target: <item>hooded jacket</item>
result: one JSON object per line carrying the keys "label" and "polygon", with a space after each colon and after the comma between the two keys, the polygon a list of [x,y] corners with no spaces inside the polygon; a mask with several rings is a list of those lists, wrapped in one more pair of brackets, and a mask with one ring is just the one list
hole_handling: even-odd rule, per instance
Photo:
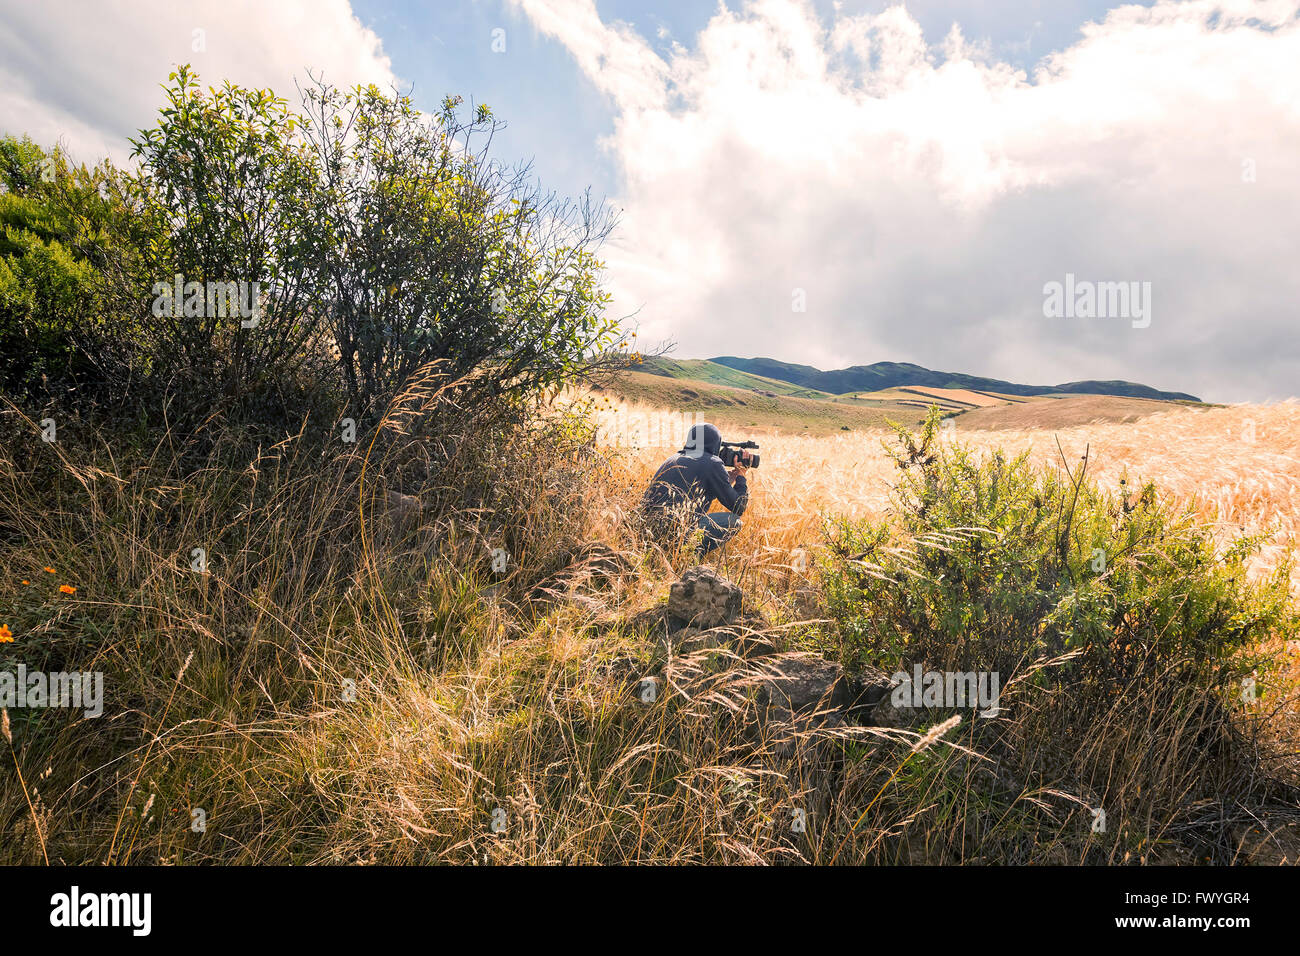
{"label": "hooded jacket", "polygon": [[642,508],[651,518],[662,518],[671,510],[689,501],[697,519],[707,513],[713,501],[717,500],[728,510],[738,516],[742,515],[748,502],[747,483],[743,475],[737,476],[734,486],[720,457],[721,435],[715,425],[704,423],[691,428],[684,448],[666,460],[656,472],[643,498]]}

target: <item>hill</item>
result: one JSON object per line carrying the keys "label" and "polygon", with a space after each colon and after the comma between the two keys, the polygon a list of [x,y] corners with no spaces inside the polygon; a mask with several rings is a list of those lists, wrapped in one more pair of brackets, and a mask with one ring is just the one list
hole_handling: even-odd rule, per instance
{"label": "hill", "polygon": [[1017,396],[1040,396],[1054,394],[1086,394],[1198,402],[1198,398],[1187,393],[1161,391],[1145,385],[1124,381],[1085,380],[1050,386],[1027,385],[960,373],[935,371],[910,363],[883,362],[828,371],[768,358],[745,359],[733,356],[721,356],[710,359],[708,363],[766,378],[837,395],[855,392],[873,392],[900,386],[926,386],[940,388],[997,392]]}
{"label": "hill", "polygon": [[[923,420],[928,403],[875,399],[842,398],[804,389],[781,394],[757,377],[747,386],[720,383],[714,380],[679,377],[661,372],[625,371],[591,390],[621,404],[698,414],[727,430],[759,429],[770,432],[819,434],[885,426],[889,420],[912,424]],[[790,390],[789,383],[776,383]]]}
{"label": "hill", "polygon": [[746,389],[771,396],[786,395],[807,398],[829,398],[829,393],[816,389],[806,387],[784,380],[772,378],[705,360],[653,358],[636,367],[636,371],[671,378]]}
{"label": "hill", "polygon": [[[680,363],[677,374],[624,371],[591,389],[611,401],[625,416],[635,409],[673,410],[679,413],[697,413],[732,434],[736,431],[820,435],[883,427],[890,421],[914,425],[922,420],[930,406],[936,406],[962,429],[1064,428],[1103,422],[1133,421],[1176,406],[1169,402],[1104,395],[1011,396],[998,393],[928,387],[899,387],[837,396],[801,388],[781,394],[769,387],[769,380],[716,366],[749,383],[745,386],[717,383],[709,362]],[[645,438],[621,434],[634,426],[616,415],[605,425],[618,444],[642,445]],[[686,424],[668,426],[675,442]],[[698,379],[683,377],[691,372],[709,377]],[[776,383],[791,390],[789,383]]]}

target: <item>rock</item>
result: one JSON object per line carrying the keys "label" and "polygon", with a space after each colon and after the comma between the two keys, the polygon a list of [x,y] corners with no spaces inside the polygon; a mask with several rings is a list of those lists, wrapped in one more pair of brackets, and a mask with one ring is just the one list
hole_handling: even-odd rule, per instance
{"label": "rock", "polygon": [[862,711],[855,714],[859,723],[870,726],[886,728],[898,728],[914,726],[922,719],[919,715],[924,713],[914,708],[899,708],[894,706],[887,697],[877,707],[869,711]]}
{"label": "rock", "polygon": [[753,621],[741,619],[733,624],[705,629],[690,626],[662,632],[658,639],[659,648],[664,654],[685,655],[704,650],[726,649],[743,658],[752,659],[775,653],[777,648],[775,637],[762,629],[764,622],[760,618]]}
{"label": "rock", "polygon": [[662,665],[669,689],[682,694],[697,710],[747,722],[756,717],[758,730],[782,724],[782,746],[799,742],[802,730],[840,726],[847,720],[887,727],[907,726],[916,720],[914,708],[894,708],[890,697],[896,685],[892,677],[873,667],[848,676],[838,663],[810,652],[779,652],[779,633],[759,614],[742,611],[743,596],[740,588],[706,565],[689,568],[671,588],[667,602],[633,615],[625,625],[646,634],[657,645],[652,664]]}
{"label": "rock", "polygon": [[877,717],[891,713],[895,710],[890,700],[890,696],[896,684],[893,678],[876,668],[869,667],[849,678],[851,702],[847,710],[856,717]]}
{"label": "rock", "polygon": [[724,629],[702,629],[688,626],[664,636],[660,641],[661,650],[677,655],[685,655],[710,650],[728,647],[733,636],[730,632]]}
{"label": "rock", "polygon": [[762,676],[749,677],[742,681],[754,690],[753,698],[762,718],[786,720],[817,711],[842,711],[853,703],[854,689],[851,681],[845,677],[839,664],[825,659],[815,654],[802,652],[786,652],[761,659]]}
{"label": "rock", "polygon": [[693,626],[708,629],[732,622],[740,613],[742,598],[741,589],[709,567],[700,565],[688,569],[679,580],[671,585],[668,601],[668,610],[671,615]]}
{"label": "rock", "polygon": [[776,654],[778,649],[777,639],[775,635],[759,627],[748,626],[732,627],[737,633],[735,644],[736,651],[749,660]]}

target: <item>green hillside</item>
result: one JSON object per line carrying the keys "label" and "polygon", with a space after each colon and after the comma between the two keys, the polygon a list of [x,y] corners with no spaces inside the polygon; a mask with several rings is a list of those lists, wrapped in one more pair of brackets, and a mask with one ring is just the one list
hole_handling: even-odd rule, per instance
{"label": "green hillside", "polygon": [[591,388],[596,393],[647,406],[699,413],[731,435],[749,428],[788,433],[828,434],[848,430],[885,427],[890,420],[914,425],[924,418],[927,406],[877,400],[843,400],[823,393],[781,394],[767,388],[742,387],[645,371],[624,371]]}
{"label": "green hillside", "polygon": [[686,359],[651,358],[632,368],[636,371],[673,378],[746,389],[768,396],[789,396],[818,399],[831,398],[829,393],[797,384],[726,366],[709,360]]}
{"label": "green hillside", "polygon": [[[1065,427],[1099,421],[1130,421],[1169,407],[1164,400],[1118,394],[1039,389],[999,382],[997,390],[970,388],[969,382],[989,383],[993,380],[931,372],[918,366],[884,363],[871,367],[878,379],[902,376],[912,380],[929,376],[946,384],[893,385],[877,389],[836,392],[821,390],[730,367],[713,360],[652,358],[606,380],[593,391],[643,405],[699,413],[728,430],[758,429],[794,433],[824,434],[883,426],[890,420],[911,424],[921,421],[931,406],[974,427]],[[854,378],[855,368],[826,374],[813,368],[753,359],[755,367],[818,380],[837,387]]]}
{"label": "green hillside", "polygon": [[828,371],[768,358],[747,359],[731,356],[719,356],[705,363],[838,395],[853,392],[872,392],[903,385],[990,391],[1019,396],[1039,396],[1053,394],[1101,395],[1200,402],[1195,396],[1180,392],[1167,392],[1133,382],[1085,380],[1049,386],[1025,385],[960,373],[936,371],[909,363],[883,362]]}

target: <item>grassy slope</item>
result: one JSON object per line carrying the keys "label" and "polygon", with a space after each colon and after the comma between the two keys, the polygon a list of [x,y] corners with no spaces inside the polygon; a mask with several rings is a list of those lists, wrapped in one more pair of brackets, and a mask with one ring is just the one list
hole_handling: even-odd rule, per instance
{"label": "grassy slope", "polygon": [[722,385],[777,395],[787,395],[808,398],[828,398],[829,393],[727,367],[707,360],[652,358],[637,366],[636,371],[677,379],[685,379],[715,385]]}
{"label": "grassy slope", "polygon": [[839,401],[759,392],[727,385],[632,371],[621,374],[596,391],[617,400],[681,412],[698,413],[722,427],[776,430],[793,434],[819,434],[884,426],[889,419],[910,424],[921,421],[926,410],[921,404],[911,405],[896,401]]}
{"label": "grassy slope", "polygon": [[[1054,399],[972,409],[957,416],[958,428],[995,430],[1014,429],[1060,429],[1100,423],[1130,423],[1187,404],[1183,403],[1115,396],[1085,395],[1071,395]],[[1194,409],[1203,409],[1209,406],[1192,405]]]}
{"label": "grassy slope", "polygon": [[[1010,396],[987,392],[972,393],[928,387],[900,387],[839,395],[799,389],[786,383],[772,383],[799,392],[782,394],[767,388],[767,380],[737,372],[734,381],[747,383],[744,388],[730,383],[724,373],[733,371],[706,361],[693,360],[678,362],[656,358],[652,363],[662,374],[634,371],[620,374],[595,391],[617,401],[684,413],[699,413],[725,429],[753,429],[790,434],[822,435],[885,426],[889,420],[911,425],[922,420],[930,404],[955,417],[960,428],[1061,428],[1106,421],[1133,421],[1184,403],[1095,395]],[[993,403],[981,408],[974,405],[976,399]],[[703,375],[703,379],[691,378],[692,373]]]}

